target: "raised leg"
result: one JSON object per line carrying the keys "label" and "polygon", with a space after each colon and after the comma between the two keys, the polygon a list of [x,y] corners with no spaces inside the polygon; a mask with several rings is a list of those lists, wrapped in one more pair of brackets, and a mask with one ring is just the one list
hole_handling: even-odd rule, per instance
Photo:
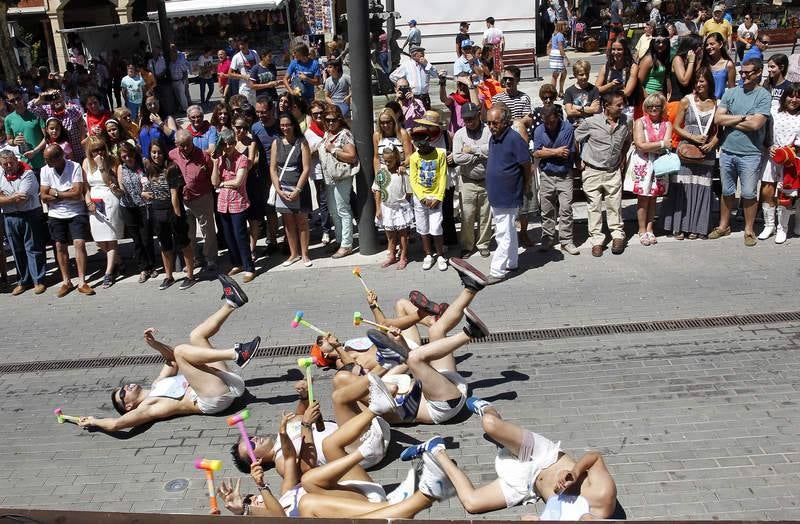
{"label": "raised leg", "polygon": [[459,499],[467,512],[473,514],[486,512],[506,508],[505,498],[502,492],[499,478],[484,486],[475,487],[465,473],[450,459],[445,450],[433,453],[435,458],[452,483]]}
{"label": "raised leg", "polygon": [[448,379],[433,367],[432,363],[451,355],[458,348],[469,342],[469,337],[464,333],[458,333],[449,337],[433,341],[410,352],[407,363],[415,378],[422,382],[423,394],[426,400],[443,401],[459,398],[461,394],[460,390]]}

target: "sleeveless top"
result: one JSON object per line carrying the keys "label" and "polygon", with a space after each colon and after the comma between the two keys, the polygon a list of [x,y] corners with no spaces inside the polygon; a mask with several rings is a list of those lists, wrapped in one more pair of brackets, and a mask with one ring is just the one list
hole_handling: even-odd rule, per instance
{"label": "sleeveless top", "polygon": [[[684,118],[684,129],[689,133],[698,135],[702,133],[706,126],[708,126],[708,119],[713,118],[715,108],[704,111],[700,111],[698,107],[699,114],[695,113],[693,104],[689,104],[686,110]],[[712,149],[707,153],[703,165],[709,162],[713,163],[716,159],[716,150]],[[695,99],[695,107],[697,103]],[[713,129],[713,124],[711,126]]]}
{"label": "sleeveless top", "polygon": [[647,94],[656,93],[662,93],[664,92],[666,77],[666,69],[664,65],[658,66],[654,64],[649,71],[645,81],[644,89]]}
{"label": "sleeveless top", "polygon": [[714,79],[715,84],[714,91],[715,96],[717,100],[721,99],[727,87],[727,80],[728,76],[727,71],[727,67],[723,67],[723,68],[717,71],[712,69],[712,75]]}
{"label": "sleeveless top", "polygon": [[684,97],[692,92],[691,81],[689,86],[685,87],[681,84],[676,75],[673,69],[672,71],[671,69],[670,76],[672,91],[671,96],[668,102],[677,102],[681,101]]}
{"label": "sleeveless top", "polygon": [[189,384],[185,377],[181,374],[164,378],[154,384],[147,398],[158,397],[162,397],[180,400],[185,394]]}

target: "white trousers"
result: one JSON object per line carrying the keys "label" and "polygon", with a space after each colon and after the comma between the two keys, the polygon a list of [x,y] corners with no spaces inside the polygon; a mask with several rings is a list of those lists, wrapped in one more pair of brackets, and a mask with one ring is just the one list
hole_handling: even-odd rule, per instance
{"label": "white trousers", "polygon": [[492,258],[490,269],[490,275],[497,277],[504,277],[509,270],[517,269],[518,265],[518,238],[515,225],[518,212],[518,208],[501,208],[491,207],[493,218],[493,222],[495,229],[495,239],[497,244],[497,248]]}

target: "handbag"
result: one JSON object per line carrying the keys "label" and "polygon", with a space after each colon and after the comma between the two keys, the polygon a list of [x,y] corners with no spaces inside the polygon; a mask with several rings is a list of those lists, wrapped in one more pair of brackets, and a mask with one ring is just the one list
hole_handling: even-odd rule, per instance
{"label": "handbag", "polygon": [[340,181],[348,177],[354,176],[360,169],[360,162],[353,165],[337,160],[333,154],[327,151],[326,146],[327,143],[333,143],[339,135],[339,133],[330,140],[321,142],[318,148],[320,161],[323,173],[329,177],[334,181]]}
{"label": "handbag", "polygon": [[[683,140],[678,144],[677,153],[680,159],[687,164],[696,164],[701,163],[705,160],[706,154],[698,146],[687,141]],[[707,136],[714,119],[714,114],[712,114],[705,127],[701,132],[702,136]],[[693,95],[689,95],[689,103],[696,118],[699,119],[697,107],[694,101]]]}
{"label": "handbag", "polygon": [[679,171],[681,163],[677,154],[670,152],[668,152],[661,155],[652,162],[653,171],[653,175],[657,177],[666,177],[673,173],[677,173]]}
{"label": "handbag", "polygon": [[[281,169],[279,177],[279,184],[281,183],[289,162],[294,151],[296,147],[297,142],[295,142],[290,151],[285,162]],[[269,194],[267,200],[267,204],[274,207],[276,204],[277,196],[277,192],[273,184],[272,186],[271,184]]]}

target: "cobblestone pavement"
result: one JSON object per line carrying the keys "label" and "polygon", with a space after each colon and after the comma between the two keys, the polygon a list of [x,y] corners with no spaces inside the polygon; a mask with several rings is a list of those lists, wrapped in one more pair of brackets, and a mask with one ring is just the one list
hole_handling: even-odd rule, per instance
{"label": "cobblestone pavement", "polygon": [[[630,518],[798,518],[800,467],[799,322],[792,323],[564,339],[510,344],[474,344],[460,350],[460,367],[476,394],[493,400],[505,417],[558,441],[573,455],[593,448],[604,452],[619,486],[619,498]],[[0,410],[6,419],[0,431],[0,506],[47,507],[119,511],[207,512],[203,481],[191,462],[197,456],[225,459],[224,475],[235,475],[225,448],[237,438],[221,417],[187,417],[160,423],[127,439],[56,425],[51,410],[60,405],[67,414],[111,415],[110,387],[133,381],[149,381],[158,370],[153,366],[0,375]],[[522,256],[523,271],[508,282],[484,290],[473,307],[497,331],[799,310],[797,239],[779,247],[767,241],[752,249],[743,247],[741,236],[714,241],[664,241],[653,247],[631,246],[624,255],[594,259],[586,249],[577,258],[529,251]],[[218,304],[219,285],[203,281],[188,292],[158,291],[155,280],[139,286],[132,277],[90,298],[73,293],[60,301],[51,295],[0,296],[6,315],[0,349],[3,362],[148,354],[140,334],[146,326],[157,326],[163,339],[176,344]],[[359,333],[350,323],[354,309],[366,310],[363,291],[351,272],[355,263],[386,306],[415,287],[438,299],[452,298],[460,285],[454,272],[421,271],[418,261],[402,272],[374,265],[375,257],[352,257],[337,266],[272,270],[245,286],[252,302],[234,314],[215,341],[220,347],[260,333],[266,345],[308,342],[310,333],[288,327],[294,310],[303,308],[308,319],[347,338]],[[280,412],[295,403],[290,383],[301,376],[290,357],[256,360],[247,370],[253,416],[250,430],[274,431]],[[393,434],[398,443],[418,442],[438,432],[452,438],[453,455],[476,483],[494,479],[494,446],[483,438],[478,419],[437,427],[400,427]],[[389,459],[373,473],[378,482],[396,483],[405,475],[406,465]],[[466,515],[455,498],[420,516],[454,519]],[[318,393],[328,414],[330,386],[326,376],[319,379]],[[174,479],[189,479],[189,488],[171,494],[164,489]],[[528,509],[515,508],[485,516],[516,518]],[[486,270],[489,260],[478,257],[474,264]],[[396,458],[399,443],[389,451]]]}

